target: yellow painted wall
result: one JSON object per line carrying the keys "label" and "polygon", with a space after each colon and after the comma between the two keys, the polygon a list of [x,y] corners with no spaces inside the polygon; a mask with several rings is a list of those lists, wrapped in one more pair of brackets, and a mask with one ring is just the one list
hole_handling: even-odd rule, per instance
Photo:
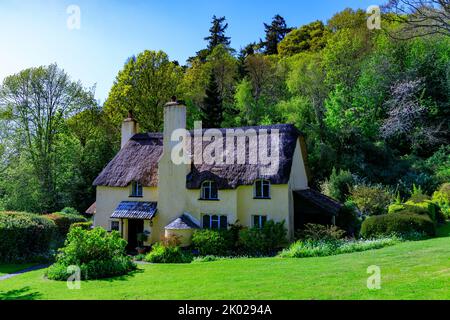
{"label": "yellow painted wall", "polygon": [[[110,231],[110,221],[115,219],[110,218],[111,214],[115,211],[120,202],[125,201],[158,202],[158,189],[155,187],[143,188],[143,198],[138,198],[130,197],[131,190],[131,186],[122,188],[114,187],[106,187],[98,186],[96,193],[96,213],[94,216],[94,226],[100,226]],[[127,239],[127,220],[123,220],[123,230],[121,225],[121,230],[123,233],[125,239]],[[151,229],[148,221],[144,222],[144,229]]]}

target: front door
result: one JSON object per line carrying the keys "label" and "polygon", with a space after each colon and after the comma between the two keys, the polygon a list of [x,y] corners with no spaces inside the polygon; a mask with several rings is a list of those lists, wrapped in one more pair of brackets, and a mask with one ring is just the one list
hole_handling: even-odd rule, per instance
{"label": "front door", "polygon": [[137,238],[138,233],[143,233],[144,229],[144,220],[128,220],[128,250],[132,251],[136,251],[135,250],[138,245]]}

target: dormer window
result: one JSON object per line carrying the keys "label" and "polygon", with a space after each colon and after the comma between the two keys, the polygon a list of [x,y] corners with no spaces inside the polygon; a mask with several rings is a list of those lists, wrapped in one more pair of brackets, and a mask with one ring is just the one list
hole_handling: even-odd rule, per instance
{"label": "dormer window", "polygon": [[270,181],[268,180],[260,179],[255,181],[254,191],[254,195],[255,199],[270,199]]}
{"label": "dormer window", "polygon": [[218,190],[216,182],[212,181],[206,181],[202,183],[201,190],[201,200],[218,200]]}
{"label": "dormer window", "polygon": [[131,185],[131,197],[143,197],[143,187],[141,183],[137,182],[133,182]]}

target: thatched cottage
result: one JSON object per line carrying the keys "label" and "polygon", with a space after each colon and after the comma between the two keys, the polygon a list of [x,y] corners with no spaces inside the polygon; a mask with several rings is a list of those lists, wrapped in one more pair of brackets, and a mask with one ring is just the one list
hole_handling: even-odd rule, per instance
{"label": "thatched cottage", "polygon": [[[279,161],[275,171],[267,175],[258,163],[243,163],[239,164],[195,162],[183,164],[175,164],[171,155],[177,143],[172,140],[172,134],[175,130],[186,127],[186,107],[178,102],[171,102],[166,105],[164,112],[164,133],[138,133],[138,125],[131,115],[122,123],[122,148],[113,160],[107,165],[93,183],[97,188],[96,202],[94,209],[94,225],[110,230],[118,230],[129,243],[131,247],[137,245],[137,234],[145,232],[150,235],[147,245],[160,240],[163,235],[178,235],[185,245],[189,243],[192,233],[200,228],[223,229],[236,222],[249,227],[261,227],[267,220],[284,221],[290,237],[294,236],[294,231],[307,222],[332,223],[340,207],[338,203],[309,188],[306,164],[307,155],[303,135],[292,125],[277,125],[240,128],[243,133],[254,132],[277,133],[279,140]],[[252,145],[246,142],[244,150],[233,150],[233,156],[243,156],[250,157]],[[193,153],[205,150],[206,144],[201,140],[201,148],[194,147],[190,149]],[[215,133],[226,133],[228,129],[216,129]],[[233,142],[232,147],[237,149],[237,145]]]}

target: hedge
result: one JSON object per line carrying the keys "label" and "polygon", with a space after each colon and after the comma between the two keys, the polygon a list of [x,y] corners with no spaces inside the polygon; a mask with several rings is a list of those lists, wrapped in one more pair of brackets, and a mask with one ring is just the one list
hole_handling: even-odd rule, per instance
{"label": "hedge", "polygon": [[47,256],[51,248],[52,241],[57,229],[55,223],[46,217],[33,214],[23,213],[0,213],[0,262],[13,262],[32,261]]}
{"label": "hedge", "polygon": [[413,233],[423,233],[429,236],[434,236],[436,231],[435,228],[435,224],[428,215],[422,215],[411,213],[393,213],[379,216],[371,216],[364,221],[361,228],[361,236],[367,239],[382,236],[389,236],[394,234],[401,235],[407,235]]}
{"label": "hedge", "polygon": [[59,234],[63,237],[65,237],[69,231],[72,224],[82,222],[87,222],[86,218],[80,215],[69,214],[61,213],[57,212],[59,213],[55,213],[47,215],[45,216],[54,221],[58,229]]}

